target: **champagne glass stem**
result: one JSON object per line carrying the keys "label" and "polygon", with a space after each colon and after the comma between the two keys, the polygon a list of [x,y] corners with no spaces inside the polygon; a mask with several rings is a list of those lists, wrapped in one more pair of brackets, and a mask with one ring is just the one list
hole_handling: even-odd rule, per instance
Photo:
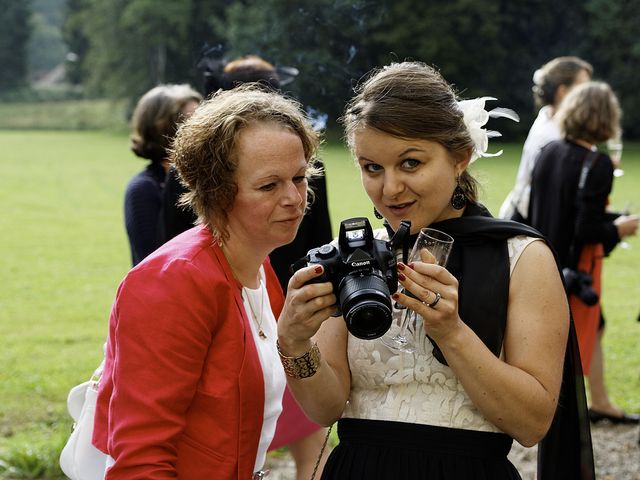
{"label": "champagne glass stem", "polygon": [[397,337],[402,337],[400,338],[406,339],[406,333],[413,314],[415,314],[415,312],[407,308],[404,312],[399,332],[397,333]]}

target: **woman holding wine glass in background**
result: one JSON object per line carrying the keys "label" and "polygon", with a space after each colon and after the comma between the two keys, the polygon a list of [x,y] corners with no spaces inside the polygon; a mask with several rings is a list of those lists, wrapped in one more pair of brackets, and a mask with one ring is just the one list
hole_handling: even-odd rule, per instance
{"label": "woman holding wine glass in background", "polygon": [[604,329],[599,299],[601,292],[601,275],[603,260],[623,238],[636,234],[640,217],[636,215],[608,215],[606,211],[613,184],[615,164],[608,155],[598,152],[596,145],[620,136],[621,111],[618,100],[608,84],[601,82],[586,82],[574,88],[564,100],[556,116],[563,139],[552,142],[542,149],[533,170],[528,217],[530,224],[547,235],[557,254],[562,267],[575,268],[590,275],[595,298],[591,301],[582,294],[582,290],[569,288],[571,312],[576,323],[584,374],[589,375],[591,396],[590,418],[595,422],[605,420],[615,423],[639,423],[640,416],[624,412],[609,399],[604,383],[601,339]]}
{"label": "woman holding wine glass in background", "polygon": [[[378,239],[389,239],[404,220],[411,220],[411,234],[430,226],[455,238],[447,266],[437,265],[428,250],[422,250],[418,261],[397,264],[400,290],[392,295],[394,301],[416,313],[417,321],[408,329],[416,348],[410,353],[386,347],[381,338],[366,341],[349,334],[342,317],[326,317],[325,298],[331,298],[330,284],[304,284],[303,275],[296,273],[291,279],[284,311],[291,305],[306,304],[307,316],[283,316],[278,324],[279,350],[292,392],[309,417],[326,426],[338,421],[339,444],[332,452],[321,478],[326,479],[428,478],[433,479],[468,478],[517,479],[521,477],[507,458],[513,439],[529,447],[545,437],[565,449],[561,455],[542,445],[539,478],[592,478],[593,462],[589,437],[584,439],[582,455],[578,444],[578,401],[584,406],[584,386],[570,383],[581,378],[572,372],[563,378],[562,369],[570,326],[568,307],[554,256],[537,231],[520,224],[493,219],[477,199],[477,185],[466,168],[475,159],[486,154],[488,133],[482,127],[491,115],[483,109],[487,97],[459,103],[451,87],[435,69],[418,62],[402,62],[375,71],[360,85],[343,118],[348,141],[360,169],[363,185],[377,212],[385,218],[386,229],[375,232]],[[390,335],[398,333],[402,310],[395,309]],[[570,342],[568,352],[574,353],[575,344]],[[286,367],[304,365],[304,371]]]}

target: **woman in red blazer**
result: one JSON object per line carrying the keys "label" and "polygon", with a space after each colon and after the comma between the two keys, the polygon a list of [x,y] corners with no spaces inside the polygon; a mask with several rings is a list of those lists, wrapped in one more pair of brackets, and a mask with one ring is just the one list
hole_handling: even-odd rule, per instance
{"label": "woman in red blazer", "polygon": [[[307,205],[307,177],[314,173],[313,162],[319,141],[296,103],[275,93],[248,87],[218,93],[202,104],[177,133],[171,158],[189,191],[183,199],[198,214],[199,225],[171,240],[130,271],[119,287],[111,313],[105,368],[98,397],[93,443],[109,456],[104,478],[259,479],[280,409],[286,379],[277,355],[275,318],[281,314],[294,317],[326,316],[333,312],[335,298],[330,294],[331,284],[318,284],[308,298],[289,301],[283,312],[283,295],[267,257],[272,250],[293,240]],[[320,267],[309,267],[296,276],[306,282],[322,272]]]}

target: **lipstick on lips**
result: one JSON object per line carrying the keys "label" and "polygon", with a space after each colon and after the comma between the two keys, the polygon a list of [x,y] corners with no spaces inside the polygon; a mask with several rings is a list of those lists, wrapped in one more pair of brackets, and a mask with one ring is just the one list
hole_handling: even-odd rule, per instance
{"label": "lipstick on lips", "polygon": [[414,203],[413,201],[411,202],[400,203],[393,205],[388,205],[387,208],[395,215],[400,216],[405,214]]}

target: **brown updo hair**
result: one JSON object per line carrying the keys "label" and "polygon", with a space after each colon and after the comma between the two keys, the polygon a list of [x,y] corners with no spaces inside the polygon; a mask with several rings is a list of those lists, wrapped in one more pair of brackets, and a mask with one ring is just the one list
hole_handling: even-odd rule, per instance
{"label": "brown updo hair", "polygon": [[596,81],[590,81],[577,86],[569,92],[562,102],[555,117],[565,137],[575,140],[583,140],[592,144],[601,143],[620,135],[621,109],[617,98],[608,83]]}
{"label": "brown updo hair", "polygon": [[[346,140],[350,148],[354,149],[353,141],[355,132],[363,128],[372,128],[399,138],[428,140],[439,143],[459,162],[467,159],[473,150],[474,145],[463,119],[463,114],[459,107],[455,92],[438,71],[424,62],[411,62],[393,63],[385,67],[372,70],[360,85],[355,89],[356,94],[348,104],[341,121],[345,129]],[[458,180],[468,200],[476,203],[478,187],[476,181],[465,169]]]}
{"label": "brown updo hair", "polygon": [[532,88],[535,103],[537,108],[554,104],[557,91],[559,87],[563,85],[568,87],[573,85],[578,75],[582,71],[586,71],[590,78],[593,74],[593,68],[591,64],[580,58],[575,56],[562,56],[551,60],[535,71],[533,78],[534,84]]}
{"label": "brown updo hair", "polygon": [[163,84],[155,87],[144,94],[139,100],[133,113],[132,120],[131,150],[138,156],[156,162],[162,161],[168,157],[168,148],[177,130],[179,124],[183,119],[183,109],[190,102],[194,101],[199,103],[202,99],[202,95],[186,84]]}
{"label": "brown updo hair", "polygon": [[234,178],[238,165],[238,159],[235,153],[237,139],[244,128],[251,124],[262,123],[275,123],[288,129],[300,138],[307,163],[307,177],[317,174],[319,170],[314,166],[320,141],[318,133],[313,130],[298,102],[273,91],[268,91],[254,84],[240,85],[232,90],[219,90],[197,108],[193,115],[180,126],[175,138],[170,158],[175,165],[182,182],[190,190],[181,197],[180,203],[191,207],[198,217],[199,222],[209,227],[220,243],[228,238],[228,211],[232,208],[237,192],[237,185]]}

